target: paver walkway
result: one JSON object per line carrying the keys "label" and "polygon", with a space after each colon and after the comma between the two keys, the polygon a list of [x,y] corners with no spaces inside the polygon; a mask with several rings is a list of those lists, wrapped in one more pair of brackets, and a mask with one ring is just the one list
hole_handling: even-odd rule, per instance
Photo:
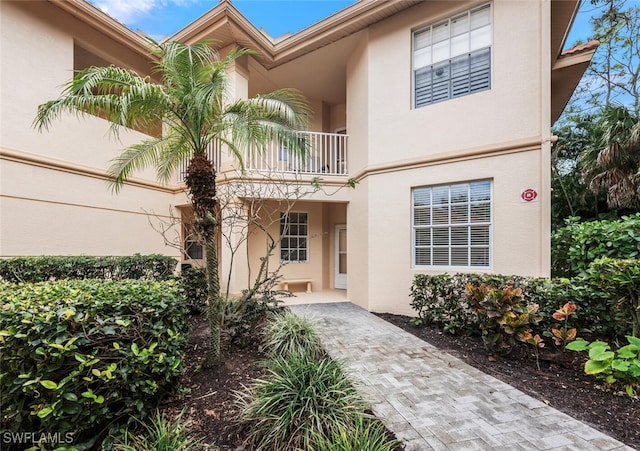
{"label": "paver walkway", "polygon": [[404,441],[407,450],[574,450],[634,450],[618,441],[486,374],[349,302],[299,305],[289,307],[295,314],[313,318],[318,324],[325,347],[331,356],[343,361],[377,416],[384,420],[388,428]]}

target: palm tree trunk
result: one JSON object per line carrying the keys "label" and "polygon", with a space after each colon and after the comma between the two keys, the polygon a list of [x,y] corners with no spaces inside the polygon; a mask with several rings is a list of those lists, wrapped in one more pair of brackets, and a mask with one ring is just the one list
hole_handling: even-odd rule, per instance
{"label": "palm tree trunk", "polygon": [[189,189],[197,227],[205,243],[206,259],[207,300],[208,308],[207,316],[209,327],[209,345],[203,367],[212,367],[220,364],[221,354],[220,342],[223,317],[223,305],[220,293],[220,283],[219,279],[217,245],[216,233],[218,224],[216,210],[217,203],[216,194],[215,168],[204,152],[196,152],[192,158],[187,169],[186,184]]}
{"label": "palm tree trunk", "polygon": [[218,267],[217,242],[214,227],[210,236],[205,237],[207,287],[208,291],[207,302],[208,307],[207,314],[210,335],[209,338],[209,345],[203,367],[210,368],[218,365],[221,360],[221,336],[223,317],[223,303],[220,294],[220,288]]}

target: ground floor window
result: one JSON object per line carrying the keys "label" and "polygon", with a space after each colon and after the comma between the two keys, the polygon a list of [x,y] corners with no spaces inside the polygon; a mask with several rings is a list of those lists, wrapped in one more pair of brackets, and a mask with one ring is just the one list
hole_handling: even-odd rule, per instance
{"label": "ground floor window", "polygon": [[295,212],[281,213],[280,218],[280,233],[281,237],[280,250],[280,258],[282,262],[307,262],[309,257],[308,252],[308,217],[307,213]]}
{"label": "ground floor window", "polygon": [[489,268],[491,263],[492,211],[492,183],[488,180],[474,182],[420,187],[412,189],[412,254],[414,267],[460,267]]}
{"label": "ground floor window", "polygon": [[199,260],[204,258],[203,247],[198,235],[193,224],[186,224],[184,230],[185,228],[185,243],[184,243],[186,255],[187,255],[188,259]]}

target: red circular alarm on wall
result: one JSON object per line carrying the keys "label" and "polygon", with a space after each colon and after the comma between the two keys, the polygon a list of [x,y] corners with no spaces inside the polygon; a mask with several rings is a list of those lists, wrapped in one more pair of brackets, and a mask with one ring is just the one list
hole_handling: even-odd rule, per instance
{"label": "red circular alarm on wall", "polygon": [[521,192],[521,199],[525,202],[531,202],[537,199],[538,195],[537,191],[533,189],[529,188],[530,189],[526,189]]}

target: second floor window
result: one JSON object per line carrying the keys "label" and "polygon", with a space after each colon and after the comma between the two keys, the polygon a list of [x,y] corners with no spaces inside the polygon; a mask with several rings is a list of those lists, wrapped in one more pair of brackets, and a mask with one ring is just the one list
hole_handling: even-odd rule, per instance
{"label": "second floor window", "polygon": [[419,107],[489,89],[491,85],[491,5],[484,5],[428,27],[415,31],[413,37],[413,63],[414,107]]}

